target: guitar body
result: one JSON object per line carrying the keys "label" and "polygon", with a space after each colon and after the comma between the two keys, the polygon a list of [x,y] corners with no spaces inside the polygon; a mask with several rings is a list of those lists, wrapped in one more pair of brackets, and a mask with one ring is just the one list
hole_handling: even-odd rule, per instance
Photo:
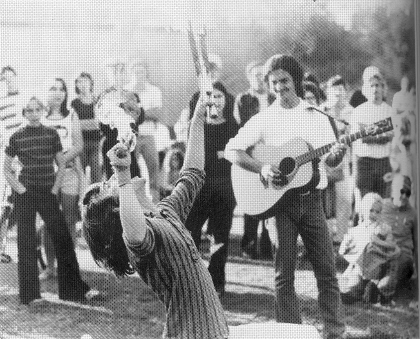
{"label": "guitar body", "polygon": [[[313,189],[318,185],[320,177],[318,167],[320,157],[328,152],[333,145],[332,143],[325,145],[314,150],[306,141],[301,138],[295,138],[279,147],[268,146],[263,144],[257,144],[253,149],[250,155],[265,164],[275,165],[286,178],[286,184],[279,186],[266,186],[261,182],[259,174],[254,173],[244,169],[236,165],[232,165],[232,183],[237,203],[242,210],[247,214],[263,219],[271,217],[275,215],[275,211],[281,208],[290,202],[290,197],[296,194],[301,194]],[[377,122],[355,133],[340,138],[340,142],[348,144],[358,139],[371,135],[375,135],[387,132],[393,130],[393,125],[391,117]]]}
{"label": "guitar body", "polygon": [[279,147],[269,146],[262,144],[256,145],[252,152],[252,157],[266,164],[271,164],[279,167],[280,171],[286,175],[288,184],[278,187],[272,185],[266,188],[260,179],[259,174],[243,169],[236,165],[232,165],[232,182],[237,204],[245,213],[261,219],[265,219],[273,216],[278,208],[281,208],[282,204],[287,203],[287,197],[293,194],[304,193],[313,188],[318,184],[319,180],[318,165],[319,161],[309,162],[299,167],[296,162],[296,157],[311,150],[311,146],[307,142],[300,138],[295,138]]}

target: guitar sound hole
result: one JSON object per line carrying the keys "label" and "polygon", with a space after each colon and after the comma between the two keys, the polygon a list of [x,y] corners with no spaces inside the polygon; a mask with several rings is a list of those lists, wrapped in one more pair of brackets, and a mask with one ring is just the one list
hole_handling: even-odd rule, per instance
{"label": "guitar sound hole", "polygon": [[295,159],[294,159],[290,157],[287,157],[283,159],[282,160],[279,165],[279,169],[282,174],[284,175],[288,175],[294,171],[296,164]]}

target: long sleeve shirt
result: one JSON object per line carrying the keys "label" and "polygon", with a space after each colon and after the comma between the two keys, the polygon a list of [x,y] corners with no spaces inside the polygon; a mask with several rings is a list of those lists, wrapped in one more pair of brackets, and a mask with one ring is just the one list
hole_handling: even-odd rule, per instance
{"label": "long sleeve shirt", "polygon": [[167,312],[167,316],[164,334],[164,338],[194,339],[199,338],[207,339],[228,338],[229,331],[223,309],[216,292],[210,275],[189,232],[184,225],[195,198],[204,183],[204,172],[194,169],[187,169],[181,173],[180,177],[171,195],[164,199],[158,204],[159,214],[149,213],[146,217],[147,226],[145,240],[140,244],[132,244],[125,238],[127,248],[131,263],[145,283],[150,286],[164,304]]}

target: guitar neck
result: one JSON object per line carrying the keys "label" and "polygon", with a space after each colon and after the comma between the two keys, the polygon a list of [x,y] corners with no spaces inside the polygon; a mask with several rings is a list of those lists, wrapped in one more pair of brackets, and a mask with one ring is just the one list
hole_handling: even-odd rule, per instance
{"label": "guitar neck", "polygon": [[[334,144],[335,143],[331,143],[310,151],[296,157],[296,161],[299,166],[312,161],[317,158],[318,158],[327,153],[328,153],[331,148]],[[357,132],[349,135],[340,137],[340,140],[342,143],[349,144],[353,142],[358,139],[368,136],[370,134],[365,130],[361,130]]]}

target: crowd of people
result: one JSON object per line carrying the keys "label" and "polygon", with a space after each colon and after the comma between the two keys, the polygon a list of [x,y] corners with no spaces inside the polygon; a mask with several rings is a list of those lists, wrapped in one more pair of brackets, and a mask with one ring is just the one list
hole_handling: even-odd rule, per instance
{"label": "crowd of people", "polygon": [[[227,337],[228,331],[220,302],[227,282],[225,273],[230,235],[236,203],[231,177],[231,164],[256,173],[265,187],[286,186],[291,179],[277,165],[262,162],[251,154],[260,145],[279,147],[296,138],[303,138],[309,150],[332,143],[331,149],[323,156],[312,161],[312,178],[310,184],[288,196],[287,203],[277,204],[271,217],[262,220],[243,211],[242,255],[247,258],[272,258],[275,266],[275,317],[277,322],[301,323],[294,283],[299,244],[303,242],[305,255],[313,266],[319,292],[319,303],[326,338],[342,338],[345,334],[341,303],[361,301],[390,305],[398,288],[417,275],[417,217],[414,209],[416,178],[415,88],[405,76],[401,81],[401,90],[390,101],[386,80],[377,66],[369,66],[363,72],[361,90],[353,93],[342,76],[336,74],[322,84],[291,56],[278,54],[265,61],[251,61],[244,70],[250,87],[234,97],[222,82],[223,67],[219,57],[211,54],[208,75],[213,85],[210,98],[205,102],[203,92],[194,93],[174,127],[176,139],[171,140],[168,128],[162,124],[162,91],[148,80],[148,65],[138,60],[129,64],[121,60],[111,60],[105,64],[109,87],[99,95],[95,93],[94,78],[85,70],[75,79],[73,96],[62,78],[52,78],[44,91],[23,92],[17,86],[17,69],[4,65],[0,74],[6,90],[0,99],[0,121],[2,169],[5,177],[0,230],[0,254],[2,264],[12,261],[6,249],[8,230],[17,225],[19,296],[22,304],[40,301],[40,281],[57,277],[60,299],[84,301],[101,295],[81,280],[75,251],[80,225],[95,261],[119,276],[138,273],[160,297],[168,312],[165,334],[169,337]],[[130,127],[135,135],[135,148],[131,151],[122,141],[117,124],[108,117],[115,113],[129,117]],[[340,245],[339,253],[349,266],[338,280],[333,245]],[[200,246],[205,235],[210,239],[209,263],[206,268],[200,257]],[[39,249],[40,244],[44,246],[46,258],[45,268],[39,275]],[[209,103],[218,113],[212,118],[205,114]],[[366,133],[389,125],[390,120],[394,126],[381,132]],[[114,106],[105,104],[104,96],[120,103]],[[177,311],[190,304],[193,310]],[[122,158],[114,154],[122,150],[126,153]],[[357,140],[351,136],[367,132]],[[209,314],[206,320],[199,314]],[[201,323],[196,329],[191,323]]]}

